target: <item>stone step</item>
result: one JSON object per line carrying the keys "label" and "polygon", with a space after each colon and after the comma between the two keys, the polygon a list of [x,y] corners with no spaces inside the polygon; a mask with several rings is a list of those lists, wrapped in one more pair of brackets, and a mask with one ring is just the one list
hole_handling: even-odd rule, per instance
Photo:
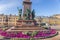
{"label": "stone step", "polygon": [[11,31],[35,31],[44,30],[44,28],[40,27],[22,27],[16,28],[16,27],[10,30]]}
{"label": "stone step", "polygon": [[20,27],[18,28],[13,28],[16,29],[23,29],[21,30],[26,29],[45,29],[41,27]]}

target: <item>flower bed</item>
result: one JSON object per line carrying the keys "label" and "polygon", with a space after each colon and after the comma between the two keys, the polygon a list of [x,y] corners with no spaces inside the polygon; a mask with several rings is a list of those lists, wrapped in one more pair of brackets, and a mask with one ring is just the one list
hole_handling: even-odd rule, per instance
{"label": "flower bed", "polygon": [[[10,33],[2,30],[0,30],[0,35],[5,36],[3,37],[14,38],[30,38],[32,37],[26,34],[24,34],[21,32],[17,33],[11,32]],[[56,30],[52,29],[51,30],[45,31],[41,30],[43,31],[38,31],[37,34],[32,36],[34,38],[47,38],[53,36],[57,34]]]}
{"label": "flower bed", "polygon": [[54,36],[57,34],[56,30],[53,29],[48,32],[44,32],[42,31],[38,33],[38,34],[33,37],[36,38],[46,38]]}

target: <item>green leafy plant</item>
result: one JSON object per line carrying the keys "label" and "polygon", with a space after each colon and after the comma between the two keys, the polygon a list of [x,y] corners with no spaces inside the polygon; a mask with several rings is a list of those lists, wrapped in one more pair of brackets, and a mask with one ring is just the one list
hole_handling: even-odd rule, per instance
{"label": "green leafy plant", "polygon": [[34,40],[34,39],[33,35],[34,36],[39,32],[37,31],[32,31],[34,32],[29,32],[26,34],[32,37],[30,38],[28,39],[30,40]]}

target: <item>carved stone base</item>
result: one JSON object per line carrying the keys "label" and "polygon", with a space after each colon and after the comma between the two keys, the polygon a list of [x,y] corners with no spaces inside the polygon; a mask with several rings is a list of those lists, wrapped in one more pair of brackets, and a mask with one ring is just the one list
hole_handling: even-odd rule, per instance
{"label": "carved stone base", "polygon": [[17,26],[10,30],[13,31],[39,31],[45,29],[41,27],[40,27],[34,24],[36,24],[36,21],[32,20],[18,20],[17,22]]}
{"label": "carved stone base", "polygon": [[18,20],[17,23],[17,27],[31,27],[36,26],[35,23],[36,25],[36,21],[30,20]]}

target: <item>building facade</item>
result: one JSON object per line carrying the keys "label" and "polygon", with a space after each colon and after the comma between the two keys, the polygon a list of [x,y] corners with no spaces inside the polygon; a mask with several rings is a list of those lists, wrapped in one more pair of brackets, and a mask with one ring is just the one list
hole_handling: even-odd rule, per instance
{"label": "building facade", "polygon": [[58,15],[55,16],[47,17],[46,16],[42,17],[35,18],[35,19],[37,22],[38,23],[47,23],[51,25],[60,25],[60,17],[59,19],[60,16]]}
{"label": "building facade", "polygon": [[[17,26],[17,21],[19,17],[16,15],[10,15],[12,14],[8,15],[0,14],[0,27],[5,26]],[[42,16],[38,17],[35,17],[35,21],[36,20],[38,24],[43,23],[47,23],[53,25],[60,25],[60,17],[59,19],[60,16],[59,15],[55,15],[51,17],[40,17]]]}
{"label": "building facade", "polygon": [[0,26],[16,26],[16,23],[18,19],[18,16],[14,15],[8,15],[0,14]]}

